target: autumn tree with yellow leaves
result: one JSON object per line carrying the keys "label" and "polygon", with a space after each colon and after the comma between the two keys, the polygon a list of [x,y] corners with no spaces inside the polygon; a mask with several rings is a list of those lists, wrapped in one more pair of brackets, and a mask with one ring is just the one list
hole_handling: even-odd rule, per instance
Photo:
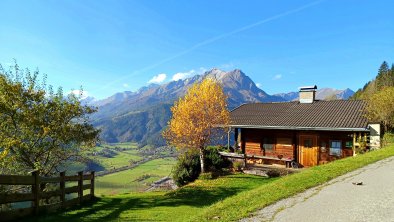
{"label": "autumn tree with yellow leaves", "polygon": [[218,136],[223,128],[219,127],[228,125],[229,121],[229,112],[227,108],[226,97],[220,84],[212,78],[206,78],[200,83],[196,83],[187,91],[186,95],[178,100],[171,109],[172,113],[172,117],[168,123],[168,127],[163,132],[163,136],[169,145],[177,147],[179,149],[193,149],[198,150],[200,155],[201,171],[203,173],[205,172],[204,163],[204,155],[206,147]]}
{"label": "autumn tree with yellow leaves", "polygon": [[394,129],[394,87],[384,87],[384,88],[371,95],[366,98],[367,104],[366,110],[368,119],[372,122],[381,122],[383,125],[385,131],[390,131]]}

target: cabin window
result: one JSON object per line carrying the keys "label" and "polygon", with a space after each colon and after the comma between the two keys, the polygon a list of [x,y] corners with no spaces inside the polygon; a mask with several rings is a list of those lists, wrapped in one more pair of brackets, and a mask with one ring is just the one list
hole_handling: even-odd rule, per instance
{"label": "cabin window", "polygon": [[346,141],[345,147],[348,148],[352,148],[353,146],[353,141]]}
{"label": "cabin window", "polygon": [[267,138],[263,138],[263,142],[262,146],[263,144],[262,148],[266,151],[273,151],[274,147],[274,140],[273,138],[265,137]]}
{"label": "cabin window", "polygon": [[341,147],[342,145],[340,140],[331,140],[330,143],[330,155],[341,156]]}

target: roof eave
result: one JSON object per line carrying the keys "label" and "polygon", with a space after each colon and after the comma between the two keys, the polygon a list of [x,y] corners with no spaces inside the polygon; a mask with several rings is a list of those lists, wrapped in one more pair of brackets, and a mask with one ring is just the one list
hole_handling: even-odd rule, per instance
{"label": "roof eave", "polygon": [[322,131],[337,131],[356,132],[367,132],[371,131],[367,128],[350,128],[330,127],[306,127],[286,126],[271,126],[251,125],[229,125],[226,127],[239,128],[245,128],[264,129],[271,129],[290,130],[295,130]]}

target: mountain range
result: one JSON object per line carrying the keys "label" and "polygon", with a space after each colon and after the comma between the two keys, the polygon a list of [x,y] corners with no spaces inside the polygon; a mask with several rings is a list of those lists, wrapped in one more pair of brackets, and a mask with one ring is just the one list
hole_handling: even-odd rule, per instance
{"label": "mountain range", "polygon": [[[185,94],[188,88],[193,84],[201,81],[207,77],[216,79],[222,86],[224,91],[228,96],[228,106],[230,110],[244,103],[267,102],[282,102],[298,100],[298,92],[292,92],[270,95],[261,89],[244,73],[238,69],[227,72],[215,68],[200,75],[196,75],[190,78],[173,81],[161,85],[153,84],[141,88],[135,92],[128,91],[117,93],[103,100],[97,100],[91,97],[85,98],[82,103],[98,107],[98,112],[91,116],[94,125],[102,130],[101,135],[102,142],[125,142],[132,141],[137,142],[142,146],[149,144],[155,146],[165,145],[165,142],[161,136],[161,131],[166,126],[171,115],[170,108],[177,99]],[[317,91],[317,99],[347,99],[355,93],[351,89],[339,90],[328,88],[323,88]]]}
{"label": "mountain range", "polygon": [[[348,88],[343,90],[339,90],[331,88],[321,88],[316,91],[316,99],[319,100],[325,100],[340,99],[345,100],[350,98],[355,92]],[[299,93],[297,92],[287,92],[289,93],[284,93],[274,94],[274,96],[282,98],[286,101],[295,101],[299,99]]]}

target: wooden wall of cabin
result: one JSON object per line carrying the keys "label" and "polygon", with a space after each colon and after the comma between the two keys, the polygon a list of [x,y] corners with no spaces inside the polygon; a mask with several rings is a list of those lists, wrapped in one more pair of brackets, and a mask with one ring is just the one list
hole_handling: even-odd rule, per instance
{"label": "wooden wall of cabin", "polygon": [[[298,135],[306,133],[311,133],[317,135],[318,157],[318,164],[323,164],[338,159],[348,157],[353,155],[351,132],[308,131],[304,132],[300,131],[282,130],[245,129],[242,129],[242,142],[243,150],[246,154],[251,155],[262,156],[277,157],[282,154],[284,158],[298,159]],[[330,155],[330,141],[340,141],[341,145],[341,155]],[[274,144],[272,150],[266,150],[263,146],[263,138],[273,138]]]}
{"label": "wooden wall of cabin", "polygon": [[[319,155],[319,164],[323,164],[323,163],[332,161],[338,159],[344,158],[346,157],[353,156],[353,152],[352,148],[353,142],[352,133],[350,132],[320,132],[319,135],[318,139]],[[341,145],[341,154],[339,155],[334,155],[330,154],[330,145],[331,141],[340,141]]]}
{"label": "wooden wall of cabin", "polygon": [[[276,130],[250,129],[242,129],[242,137],[244,141],[246,154],[250,155],[265,156],[274,157],[278,158],[278,155],[283,155],[283,158],[287,158],[294,159],[296,154],[295,150],[296,144],[296,131]],[[264,148],[264,143],[266,139],[272,140],[273,146],[269,149]]]}

